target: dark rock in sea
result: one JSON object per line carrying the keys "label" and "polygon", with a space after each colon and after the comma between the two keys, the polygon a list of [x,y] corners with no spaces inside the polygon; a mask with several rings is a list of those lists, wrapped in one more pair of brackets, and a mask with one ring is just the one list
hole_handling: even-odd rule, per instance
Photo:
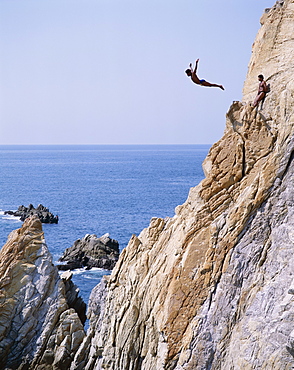
{"label": "dark rock in sea", "polygon": [[55,217],[49,210],[49,209],[40,204],[39,204],[36,209],[31,203],[28,207],[26,207],[22,205],[18,207],[17,211],[5,211],[4,214],[8,214],[16,217],[20,217],[20,220],[23,221],[29,217],[35,215],[37,215],[40,220],[42,223],[53,224],[57,224],[59,219],[57,215]]}
{"label": "dark rock in sea", "polygon": [[63,256],[58,260],[61,262],[68,262],[65,264],[57,265],[59,270],[72,270],[78,268],[83,268],[91,269],[92,267],[96,267],[111,270],[114,268],[119,256],[119,243],[115,240],[110,238],[108,233],[99,238],[95,235],[86,234],[84,238],[75,241],[72,247],[68,248],[64,251]]}

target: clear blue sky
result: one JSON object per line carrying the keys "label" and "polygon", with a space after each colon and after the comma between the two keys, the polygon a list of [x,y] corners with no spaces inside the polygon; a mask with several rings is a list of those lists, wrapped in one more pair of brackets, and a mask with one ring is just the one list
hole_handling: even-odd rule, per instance
{"label": "clear blue sky", "polygon": [[[225,114],[233,100],[240,100],[251,52],[251,47],[259,27],[259,20],[265,8],[273,6],[276,0],[68,0],[0,0],[0,144],[211,144],[222,136],[225,125]],[[196,58],[200,58],[198,70],[199,77],[225,86],[225,91],[215,88],[206,88],[194,85],[184,73],[190,62],[194,63]]]}

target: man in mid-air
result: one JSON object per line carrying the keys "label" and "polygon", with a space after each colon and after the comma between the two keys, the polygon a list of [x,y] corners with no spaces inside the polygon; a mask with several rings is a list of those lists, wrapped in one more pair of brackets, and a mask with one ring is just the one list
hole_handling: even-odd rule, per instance
{"label": "man in mid-air", "polygon": [[207,87],[218,87],[223,90],[224,90],[224,87],[221,85],[211,83],[203,79],[200,80],[196,74],[197,69],[198,65],[199,59],[197,59],[195,64],[195,68],[193,71],[192,63],[190,63],[190,68],[185,71],[185,72],[189,78],[190,77],[192,81],[196,84]]}

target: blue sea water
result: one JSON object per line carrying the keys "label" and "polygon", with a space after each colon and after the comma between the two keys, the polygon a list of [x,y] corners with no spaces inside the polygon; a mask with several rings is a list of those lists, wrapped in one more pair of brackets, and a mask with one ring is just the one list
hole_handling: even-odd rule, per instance
{"label": "blue sea water", "polygon": [[[132,234],[139,234],[143,228],[148,227],[151,217],[173,217],[175,207],[186,200],[190,187],[196,186],[203,178],[202,163],[208,152],[210,145],[173,145],[101,146],[0,146],[0,247],[6,242],[8,234],[13,230],[21,227],[22,222],[15,218],[4,214],[4,210],[15,210],[21,205],[28,206],[31,202],[35,207],[42,203],[55,215],[59,215],[59,224],[43,225],[47,245],[56,263],[64,250],[72,245],[74,241],[88,234],[95,234],[99,237],[108,232],[111,238],[118,240],[121,249],[125,248]],[[74,271],[73,281],[77,284],[86,303],[92,289],[108,271],[99,269]]]}

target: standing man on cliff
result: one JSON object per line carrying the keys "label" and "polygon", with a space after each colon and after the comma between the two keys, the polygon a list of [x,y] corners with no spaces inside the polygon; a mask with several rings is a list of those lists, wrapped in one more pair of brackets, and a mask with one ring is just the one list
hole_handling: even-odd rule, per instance
{"label": "standing man on cliff", "polygon": [[260,101],[264,99],[267,92],[267,86],[263,75],[259,75],[258,78],[259,82],[259,86],[257,95],[253,103],[253,107],[256,107],[259,103]]}

